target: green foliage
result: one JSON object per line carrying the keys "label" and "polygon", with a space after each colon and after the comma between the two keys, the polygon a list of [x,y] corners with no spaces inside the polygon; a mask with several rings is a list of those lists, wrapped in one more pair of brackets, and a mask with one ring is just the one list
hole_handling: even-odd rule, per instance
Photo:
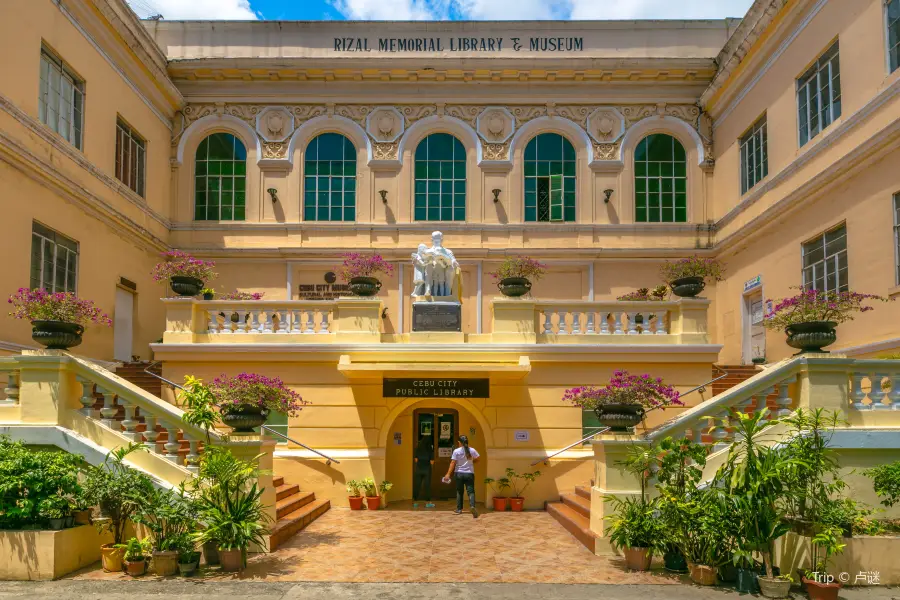
{"label": "green foliage", "polygon": [[484,481],[485,485],[489,485],[494,492],[497,497],[502,496],[505,490],[509,489],[511,485],[508,478],[504,477],[499,479],[487,478],[486,477]]}
{"label": "green foliage", "polygon": [[173,549],[178,551],[178,562],[182,564],[190,564],[198,562],[200,557],[200,553],[197,549],[197,535],[186,535],[179,537]]}
{"label": "green foliage", "polygon": [[154,494],[154,486],[150,477],[127,466],[124,461],[128,455],[142,448],[142,444],[134,443],[109,452],[103,463],[88,470],[83,484],[85,497],[90,504],[99,506],[101,514],[106,519],[98,522],[98,528],[109,531],[113,534],[114,544],[122,544],[125,528],[128,521],[132,520],[145,504],[147,498]]}
{"label": "green foliage", "polygon": [[383,480],[379,486],[379,491],[383,494],[389,491],[393,488],[393,483],[387,480]]}
{"label": "green foliage", "polygon": [[185,379],[183,390],[180,396],[185,410],[182,419],[185,423],[203,428],[206,432],[207,445],[211,442],[209,433],[220,421],[220,413],[216,409],[216,400],[209,387],[203,384],[201,380],[189,375]]}
{"label": "green foliage", "polygon": [[156,489],[148,496],[134,518],[135,522],[146,526],[150,533],[153,548],[159,551],[168,551],[177,550],[194,533],[198,519],[198,511],[195,500],[188,495],[183,487],[176,490],[166,490]]}
{"label": "green foliage", "polygon": [[605,500],[613,506],[613,514],[607,518],[607,535],[613,548],[641,548],[660,549],[660,543],[663,538],[663,526],[662,521],[656,517],[656,503],[652,501],[648,502],[640,498],[627,497],[629,498],[606,497]]}
{"label": "green foliage", "polygon": [[809,572],[823,572],[827,571],[828,561],[830,557],[843,551],[845,544],[841,542],[843,535],[843,531],[841,527],[833,525],[827,525],[822,527],[817,531],[812,539],[811,554],[811,564],[812,568]]}
{"label": "green foliage", "polygon": [[682,518],[671,525],[674,529],[678,547],[689,562],[696,564],[717,567],[727,563],[732,546],[733,514],[729,512],[718,491],[711,489],[696,489],[678,503],[678,511]]}
{"label": "green foliage", "polygon": [[149,538],[140,539],[133,537],[125,543],[117,543],[114,547],[124,551],[123,557],[125,561],[130,562],[146,561],[152,550],[151,542]]}
{"label": "green foliage", "polygon": [[47,518],[62,518],[68,516],[75,505],[80,504],[81,489],[78,482],[78,473],[83,464],[81,457],[62,451],[33,450],[20,441],[11,441],[8,437],[0,436],[0,529],[18,529],[37,526]]}
{"label": "green foliage", "polygon": [[666,552],[679,548],[680,539],[678,533],[681,525],[689,517],[686,513],[687,503],[696,491],[707,459],[707,447],[685,439],[676,440],[667,436],[654,449],[655,464],[658,496],[657,503],[660,518],[664,526],[662,535]]}
{"label": "green foliage", "polygon": [[361,487],[367,497],[376,497],[378,494],[377,487],[376,483],[373,478],[367,477],[360,481]]}
{"label": "green foliage", "polygon": [[360,497],[364,488],[363,483],[358,480],[350,480],[346,482],[346,489],[348,493],[352,497]]}
{"label": "green foliage", "polygon": [[541,471],[535,471],[528,473],[517,473],[513,468],[506,468],[506,478],[513,491],[513,498],[521,498],[527,488],[534,483],[537,478],[541,476]]}
{"label": "green foliage", "polygon": [[881,504],[887,507],[891,507],[900,501],[900,460],[896,462],[882,465],[865,470],[863,473],[872,479],[875,491],[881,500]]}

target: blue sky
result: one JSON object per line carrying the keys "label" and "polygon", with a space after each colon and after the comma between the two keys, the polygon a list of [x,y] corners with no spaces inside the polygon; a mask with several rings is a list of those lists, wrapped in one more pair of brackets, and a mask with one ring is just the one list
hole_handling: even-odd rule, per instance
{"label": "blue sky", "polygon": [[381,20],[532,19],[685,19],[742,17],[753,0],[127,0],[142,18],[158,13],[167,19],[285,19],[294,20],[365,19]]}

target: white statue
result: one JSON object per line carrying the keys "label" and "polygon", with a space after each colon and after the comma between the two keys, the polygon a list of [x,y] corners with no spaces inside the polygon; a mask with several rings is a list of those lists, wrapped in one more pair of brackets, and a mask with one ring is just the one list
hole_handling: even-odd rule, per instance
{"label": "white statue", "polygon": [[413,297],[441,297],[460,296],[460,269],[452,251],[442,246],[443,234],[437,231],[432,233],[432,248],[426,248],[425,244],[420,244],[417,252],[412,254],[414,270]]}

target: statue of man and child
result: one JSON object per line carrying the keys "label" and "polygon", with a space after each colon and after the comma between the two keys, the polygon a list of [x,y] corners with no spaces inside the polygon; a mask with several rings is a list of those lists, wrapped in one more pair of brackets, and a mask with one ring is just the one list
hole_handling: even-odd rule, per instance
{"label": "statue of man and child", "polygon": [[417,251],[411,254],[414,269],[413,290],[411,296],[415,298],[442,299],[454,297],[458,302],[461,296],[461,273],[459,265],[452,251],[442,246],[443,236],[440,231],[434,231],[432,235],[432,245],[429,249],[426,244],[420,244]]}

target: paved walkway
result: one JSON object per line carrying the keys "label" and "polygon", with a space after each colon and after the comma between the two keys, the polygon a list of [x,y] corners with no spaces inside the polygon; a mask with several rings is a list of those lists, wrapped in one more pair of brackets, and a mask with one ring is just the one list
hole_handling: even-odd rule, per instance
{"label": "paved walkway", "polygon": [[[619,558],[596,557],[545,512],[503,513],[489,512],[474,520],[468,511],[458,516],[447,510],[385,511],[350,511],[346,509],[332,509],[272,554],[252,556],[246,571],[239,576],[220,573],[216,567],[200,574],[199,579],[240,579],[260,581],[391,582],[448,582],[670,584],[679,583],[679,578],[659,569],[645,574],[627,572]],[[76,579],[120,580],[129,578],[121,573],[105,573],[97,567],[77,574]],[[151,581],[159,578],[148,576],[141,581]]]}

